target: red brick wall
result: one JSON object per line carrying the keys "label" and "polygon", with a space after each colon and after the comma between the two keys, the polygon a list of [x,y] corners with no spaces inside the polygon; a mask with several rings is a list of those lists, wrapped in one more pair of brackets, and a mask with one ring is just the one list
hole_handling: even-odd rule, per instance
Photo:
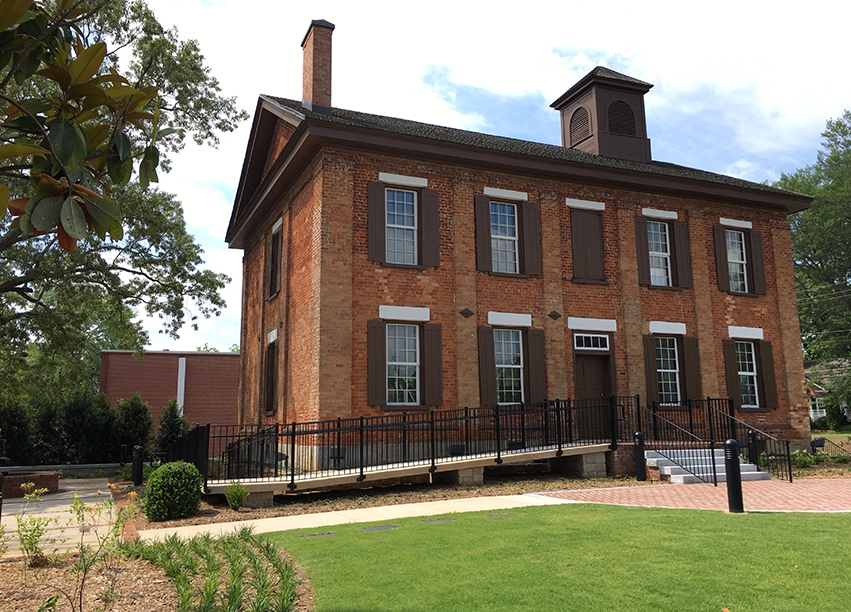
{"label": "red brick wall", "polygon": [[132,351],[102,351],[100,390],[111,397],[111,405],[115,406],[119,399],[128,399],[135,393],[139,393],[142,399],[150,405],[155,431],[159,423],[163,409],[169,401],[177,396],[179,358],[186,358],[186,369],[184,403],[184,415],[193,423],[233,424],[238,422],[237,406],[240,356],[232,353],[162,352],[146,352],[141,360],[136,360]]}
{"label": "red brick wall", "polygon": [[[756,423],[787,426],[789,437],[806,437],[808,427],[788,225],[782,213],[749,207],[480,170],[325,147],[283,199],[245,252],[246,290],[261,292],[266,239],[275,219],[284,217],[285,297],[266,306],[254,296],[244,297],[245,338],[250,346],[273,325],[267,308],[272,304],[278,323],[286,325],[287,357],[280,373],[288,388],[278,418],[305,420],[379,414],[381,409],[367,405],[366,322],[377,318],[379,304],[431,308],[431,322],[442,325],[444,408],[479,405],[477,325],[487,325],[487,311],[531,313],[534,328],[545,330],[547,391],[551,398],[574,396],[572,336],[566,317],[616,319],[619,325],[613,337],[616,394],[645,396],[642,335],[649,333],[649,320],[685,322],[688,335],[698,337],[704,395],[726,396],[722,343],[729,325],[760,327],[773,346],[780,408],[769,413],[747,415]],[[440,267],[420,270],[381,266],[367,258],[367,182],[378,180],[379,171],[428,178],[428,187],[440,193]],[[486,186],[522,191],[539,206],[543,274],[530,279],[493,276],[476,271],[475,250],[474,199]],[[638,286],[634,220],[644,207],[675,211],[688,224],[693,287],[680,292]],[[762,231],[768,294],[760,297],[731,296],[717,289],[712,228],[721,216],[751,221],[755,230]],[[603,231],[607,285],[572,283],[571,218],[564,198],[604,202]],[[244,401],[256,407],[260,349],[244,350]],[[256,419],[256,410],[246,409],[244,421]],[[458,313],[467,307],[476,314],[468,319]],[[546,315],[554,310],[563,316],[554,320]]]}

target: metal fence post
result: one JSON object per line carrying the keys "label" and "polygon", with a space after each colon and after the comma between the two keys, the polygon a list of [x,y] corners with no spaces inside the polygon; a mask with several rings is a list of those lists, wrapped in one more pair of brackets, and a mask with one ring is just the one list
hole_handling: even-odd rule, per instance
{"label": "metal fence post", "polygon": [[562,417],[563,409],[561,400],[555,400],[556,412],[556,431],[557,447],[558,449],[556,455],[558,457],[562,456],[563,452],[562,445]]}
{"label": "metal fence post", "polygon": [[732,438],[725,441],[724,448],[728,501],[728,508],[730,513],[744,513],[743,503],[742,484],[737,441]]}
{"label": "metal fence post", "polygon": [[633,437],[634,443],[634,454],[636,470],[636,479],[643,482],[647,480],[646,468],[645,445],[644,434],[639,431],[635,432]]}
{"label": "metal fence post", "polygon": [[290,482],[288,485],[289,490],[294,490],[296,487],[295,481],[296,459],[295,455],[296,453],[296,422],[291,422],[290,456],[289,460],[290,476]]}
{"label": "metal fence post", "polygon": [[464,411],[465,419],[464,417],[465,427],[465,455],[473,454],[471,452],[470,423],[469,408],[465,406]]}
{"label": "metal fence post", "polygon": [[429,469],[430,474],[436,472],[436,447],[435,430],[434,411],[430,409],[429,414],[430,436],[430,443],[431,465]]}
{"label": "metal fence post", "polygon": [[495,405],[494,408],[495,421],[496,443],[496,453],[497,455],[495,461],[498,465],[502,463],[501,452],[501,441],[500,426],[499,409],[499,405]]}
{"label": "metal fence post", "polygon": [[611,450],[613,451],[617,450],[618,436],[616,400],[615,396],[611,395],[609,398],[609,410],[611,441]]}
{"label": "metal fence post", "polygon": [[139,445],[135,445],[133,449],[133,453],[132,474],[134,486],[141,486],[143,479],[143,455],[144,451],[143,447]]}
{"label": "metal fence post", "polygon": [[786,458],[788,469],[789,482],[791,483],[793,478],[792,473],[792,463],[790,449],[790,441],[786,439],[785,444],[785,450]]}
{"label": "metal fence post", "polygon": [[359,466],[360,472],[357,481],[361,482],[366,479],[364,473],[365,453],[365,444],[364,437],[365,433],[364,422],[364,417],[361,415],[359,422]]}
{"label": "metal fence post", "polygon": [[751,430],[747,432],[748,448],[748,459],[750,463],[758,467],[758,459],[759,459],[757,443],[757,435],[755,431]]}

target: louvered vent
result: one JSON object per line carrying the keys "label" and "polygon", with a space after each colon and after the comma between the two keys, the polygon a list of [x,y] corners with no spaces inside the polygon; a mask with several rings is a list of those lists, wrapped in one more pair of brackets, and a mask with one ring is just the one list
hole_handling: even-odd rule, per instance
{"label": "louvered vent", "polygon": [[572,114],[570,122],[570,142],[571,146],[576,144],[589,137],[591,134],[589,113],[585,107],[580,107]]}
{"label": "louvered vent", "polygon": [[636,136],[635,116],[630,106],[624,101],[619,100],[614,102],[609,106],[608,115],[608,122],[609,132],[613,134],[632,136]]}

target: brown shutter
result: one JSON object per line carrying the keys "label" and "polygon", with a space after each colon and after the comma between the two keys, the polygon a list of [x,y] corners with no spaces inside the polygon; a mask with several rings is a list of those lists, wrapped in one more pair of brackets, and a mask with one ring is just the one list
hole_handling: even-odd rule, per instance
{"label": "brown shutter", "polygon": [[265,296],[268,300],[273,294],[273,290],[272,288],[274,280],[273,264],[274,258],[274,232],[269,238],[267,242],[265,277]]}
{"label": "brown shutter", "polygon": [[369,182],[367,186],[368,190],[367,204],[368,208],[368,260],[384,263],[386,258],[386,249],[385,245],[386,233],[385,187],[383,183]]}
{"label": "brown shutter", "polygon": [[675,221],[671,223],[673,231],[673,243],[676,272],[675,286],[682,288],[690,288],[692,285],[692,280],[690,259],[689,246],[688,227],[687,223],[680,221]]}
{"label": "brown shutter", "polygon": [[541,275],[541,259],[538,212],[538,205],[534,202],[525,202],[520,206],[522,213],[522,244],[524,259],[524,267],[521,271],[529,275]]}
{"label": "brown shutter", "polygon": [[649,247],[647,229],[647,220],[643,217],[635,217],[636,235],[636,241],[638,268],[638,281],[640,285],[649,285],[651,281],[649,257]]}
{"label": "brown shutter", "polygon": [[480,373],[480,403],[485,406],[497,404],[496,377],[495,357],[494,348],[494,337],[493,328],[489,327],[478,327],[479,375]]}
{"label": "brown shutter", "polygon": [[277,402],[277,356],[278,342],[273,342],[266,345],[265,358],[265,370],[264,375],[265,381],[264,408],[266,413],[270,413],[275,411]]}
{"label": "brown shutter", "polygon": [[734,340],[723,340],[723,345],[726,379],[728,396],[733,398],[734,406],[737,410],[741,408],[741,397],[736,356],[736,344]]}
{"label": "brown shutter", "polygon": [[681,397],[691,400],[702,400],[701,377],[699,363],[698,340],[692,337],[683,337],[682,341],[683,359],[683,375],[685,386],[685,393],[681,393]]}
{"label": "brown shutter", "polygon": [[281,283],[282,239],[282,230],[273,233],[273,257],[272,268],[274,276],[274,281],[272,285],[274,293],[277,294],[280,290]]}
{"label": "brown shutter", "polygon": [[764,295],[767,293],[763,245],[761,236],[761,232],[757,231],[748,231],[750,249],[749,260],[752,272],[753,292],[760,295]]}
{"label": "brown shutter", "polygon": [[378,320],[368,321],[367,336],[368,404],[372,406],[384,405],[386,401],[386,325],[384,321]]}
{"label": "brown shutter", "polygon": [[773,351],[771,342],[761,341],[758,344],[759,358],[759,365],[758,378],[761,382],[762,398],[760,402],[761,406],[770,409],[775,409],[779,406],[773,355]]}
{"label": "brown shutter", "polygon": [[717,225],[713,227],[714,232],[714,236],[718,285],[720,291],[728,292],[730,289],[729,270],[727,258],[726,231],[723,225]]}
{"label": "brown shutter", "polygon": [[439,199],[437,191],[424,189],[421,193],[421,226],[420,239],[422,256],[420,262],[423,266],[434,267],[439,266]]}
{"label": "brown shutter", "polygon": [[443,402],[442,359],[442,344],[441,325],[425,323],[423,327],[423,338],[421,359],[422,367],[422,403],[427,406],[441,406]]}
{"label": "brown shutter", "polygon": [[573,258],[573,280],[605,281],[604,253],[602,231],[602,213],[596,212],[571,209],[571,234]]}
{"label": "brown shutter", "polygon": [[646,385],[646,398],[648,406],[655,402],[659,402],[658,385],[658,379],[656,365],[655,343],[653,335],[645,335],[643,338]]}
{"label": "brown shutter", "polygon": [[539,329],[528,329],[526,334],[528,347],[526,369],[527,373],[528,389],[525,400],[528,402],[537,403],[546,401],[546,380],[545,373],[546,369],[545,354],[545,346],[544,331]]}
{"label": "brown shutter", "polygon": [[475,203],[476,241],[477,269],[481,271],[490,272],[492,268],[491,235],[490,226],[490,203],[489,199],[483,196],[476,196]]}

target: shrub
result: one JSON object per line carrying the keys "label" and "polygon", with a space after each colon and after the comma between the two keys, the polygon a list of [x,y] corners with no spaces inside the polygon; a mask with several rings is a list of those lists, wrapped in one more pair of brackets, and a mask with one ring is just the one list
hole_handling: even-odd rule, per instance
{"label": "shrub", "polygon": [[839,455],[833,458],[836,463],[843,464],[851,463],[851,456],[845,455]]}
{"label": "shrub", "polygon": [[148,481],[145,493],[145,512],[148,519],[153,522],[184,518],[197,511],[200,506],[201,487],[203,479],[200,473],[194,465],[180,461],[164,464],[152,473]]}
{"label": "shrub", "polygon": [[229,507],[234,510],[239,510],[242,506],[249,495],[249,493],[245,486],[240,481],[234,481],[226,488],[225,495]]}
{"label": "shrub", "polygon": [[134,393],[129,400],[122,399],[117,402],[118,413],[116,423],[116,442],[118,446],[126,443],[128,451],[132,452],[134,446],[139,445],[147,450],[153,427],[153,422],[149,405],[142,401],[139,393]]}
{"label": "shrub", "polygon": [[189,421],[181,412],[177,404],[177,399],[173,398],[164,409],[160,421],[156,441],[156,447],[158,451],[165,452],[169,444],[175,441],[188,432],[190,428]]}
{"label": "shrub", "polygon": [[826,417],[820,417],[811,421],[811,430],[819,430],[823,431],[829,429]]}
{"label": "shrub", "polygon": [[798,452],[792,453],[792,458],[797,468],[801,469],[809,467],[815,462],[814,458],[806,454]]}

